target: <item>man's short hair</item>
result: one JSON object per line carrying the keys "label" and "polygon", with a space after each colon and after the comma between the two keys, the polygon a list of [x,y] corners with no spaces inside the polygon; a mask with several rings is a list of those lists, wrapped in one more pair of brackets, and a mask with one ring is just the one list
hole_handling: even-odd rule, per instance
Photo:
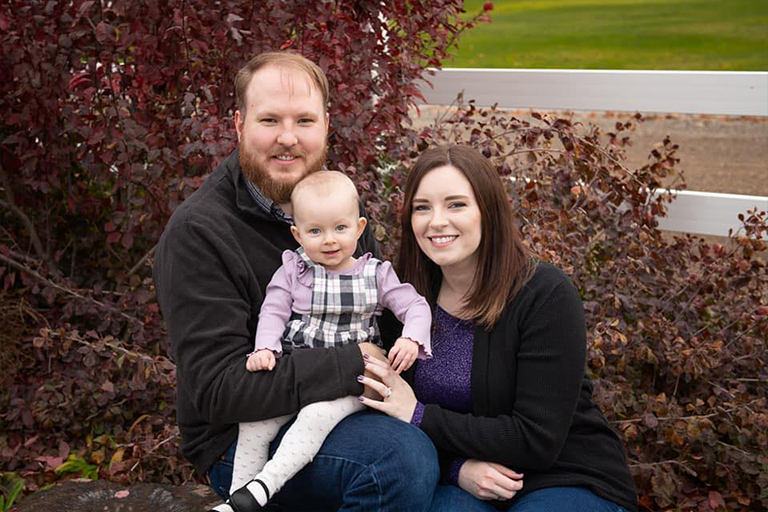
{"label": "man's short hair", "polygon": [[288,51],[262,53],[254,57],[243,67],[239,70],[235,78],[235,86],[236,106],[243,116],[246,114],[247,101],[246,92],[252,76],[260,69],[268,65],[289,66],[304,72],[312,81],[321,93],[323,102],[324,113],[327,111],[329,92],[328,80],[322,69],[313,62],[298,54]]}

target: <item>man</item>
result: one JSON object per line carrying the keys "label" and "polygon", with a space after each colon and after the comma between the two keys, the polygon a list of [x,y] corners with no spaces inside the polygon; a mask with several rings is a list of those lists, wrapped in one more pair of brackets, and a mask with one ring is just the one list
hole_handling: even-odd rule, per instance
{"label": "man", "polygon": [[[228,495],[238,424],[293,413],[307,404],[363,392],[355,377],[364,372],[362,354],[378,351],[373,345],[353,345],[329,349],[305,349],[283,356],[271,372],[246,372],[245,357],[252,349],[259,311],[268,282],[281,263],[281,252],[298,247],[290,232],[290,191],[301,177],[324,167],[329,119],[327,111],[328,82],[317,65],[293,53],[275,52],[258,55],[239,71],[235,81],[237,110],[234,116],[239,146],[211,175],[200,189],[178,208],[167,225],[155,256],[154,277],[159,301],[171,340],[171,354],[177,365],[177,417],[181,433],[181,450],[201,474],[209,474],[213,488],[224,498]],[[403,422],[372,413],[360,413],[347,418],[330,434],[314,462],[291,480],[273,500],[287,508],[312,509],[418,510],[428,508],[438,472],[434,447],[423,433]],[[361,238],[358,252],[377,251],[369,229]]]}

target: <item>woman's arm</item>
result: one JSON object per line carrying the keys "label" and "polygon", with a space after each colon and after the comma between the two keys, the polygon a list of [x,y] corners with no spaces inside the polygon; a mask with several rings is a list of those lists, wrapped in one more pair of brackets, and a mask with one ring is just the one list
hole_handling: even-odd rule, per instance
{"label": "woman's arm", "polygon": [[[438,448],[474,459],[498,463],[521,470],[529,469],[542,470],[549,468],[556,461],[567,436],[576,407],[583,377],[586,354],[584,315],[580,299],[574,287],[564,278],[520,325],[520,340],[516,364],[516,395],[513,410],[496,417],[482,417],[454,412],[432,404],[425,405],[420,427],[428,434]],[[394,393],[383,403],[373,404],[366,400],[365,404],[409,422],[417,403],[410,386],[393,374],[383,369],[377,374]]]}

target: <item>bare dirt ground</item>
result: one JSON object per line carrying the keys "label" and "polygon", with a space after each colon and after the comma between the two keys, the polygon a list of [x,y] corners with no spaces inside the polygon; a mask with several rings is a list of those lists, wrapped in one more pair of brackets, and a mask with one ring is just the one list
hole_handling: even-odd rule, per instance
{"label": "bare dirt ground", "polygon": [[[680,160],[678,169],[682,171],[689,190],[764,196],[768,196],[768,118],[753,116],[727,116],[668,114],[649,114],[630,136],[634,144],[627,151],[629,169],[640,167],[645,163],[654,144],[661,141],[667,136],[680,146],[678,153]],[[602,112],[549,112],[562,117],[570,117],[575,121],[595,124],[607,131],[612,130],[616,122],[629,119],[632,113]],[[421,116],[414,115],[414,124],[418,126],[431,122],[437,113],[445,108],[430,106],[421,106]],[[509,114],[522,118],[530,113],[526,110],[512,110]]]}

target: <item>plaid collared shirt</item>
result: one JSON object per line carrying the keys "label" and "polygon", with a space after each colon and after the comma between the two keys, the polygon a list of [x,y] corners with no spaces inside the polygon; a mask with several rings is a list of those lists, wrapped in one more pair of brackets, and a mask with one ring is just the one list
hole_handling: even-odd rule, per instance
{"label": "plaid collared shirt", "polygon": [[324,267],[313,262],[306,255],[301,247],[296,252],[314,273],[312,288],[312,296],[309,314],[302,315],[294,313],[283,335],[283,349],[286,353],[296,348],[329,347],[340,346],[353,343],[370,342],[381,345],[378,327],[374,316],[378,308],[378,294],[377,271],[380,260],[371,257],[366,263],[362,271],[354,275],[340,274],[329,274]]}
{"label": "plaid collared shirt", "polygon": [[246,186],[251,196],[260,208],[266,213],[272,216],[278,220],[286,223],[290,225],[294,224],[292,218],[285,214],[285,212],[273,201],[265,196],[263,194],[258,187],[243,174]]}

